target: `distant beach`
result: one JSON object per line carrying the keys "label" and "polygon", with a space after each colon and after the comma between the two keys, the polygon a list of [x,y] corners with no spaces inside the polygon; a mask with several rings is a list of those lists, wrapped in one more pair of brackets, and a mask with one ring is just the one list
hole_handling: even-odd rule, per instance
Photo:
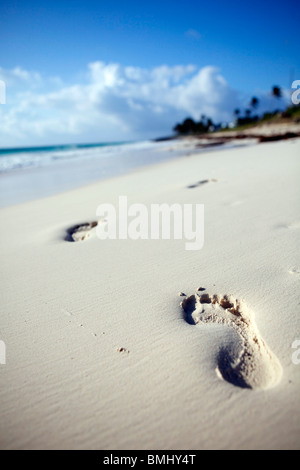
{"label": "distant beach", "polygon": [[198,139],[188,140],[174,138],[164,140],[132,142],[126,143],[122,142],[95,144],[66,145],[12,149],[0,149],[0,208],[32,200],[41,197],[45,197],[90,183],[128,173],[144,166],[150,165],[186,155],[186,151],[200,152],[205,149],[205,145],[197,147]]}

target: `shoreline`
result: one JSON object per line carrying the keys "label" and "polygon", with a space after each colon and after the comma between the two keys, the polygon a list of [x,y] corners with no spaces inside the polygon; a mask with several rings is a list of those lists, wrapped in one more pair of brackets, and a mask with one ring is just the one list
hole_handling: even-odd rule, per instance
{"label": "shoreline", "polygon": [[[97,184],[98,182],[113,179],[119,176],[128,175],[137,171],[145,169],[171,161],[188,157],[193,154],[200,155],[207,152],[223,150],[232,147],[237,147],[239,143],[229,142],[223,146],[198,145],[198,139],[188,138],[181,140],[177,138],[170,140],[170,145],[157,150],[151,149],[150,154],[145,161],[139,162],[137,157],[145,152],[141,151],[137,155],[132,164],[119,170],[119,173],[114,174],[114,169],[112,165],[107,175],[94,177],[93,169],[99,172],[101,162],[93,161],[88,168],[85,161],[74,162],[72,167],[69,162],[59,162],[59,167],[55,165],[50,166],[18,169],[13,170],[9,172],[4,172],[0,174],[0,209],[36,200],[40,198],[45,198],[66,192],[82,188],[91,184]],[[253,139],[243,145],[250,145],[255,143]],[[4,198],[10,198],[12,202],[4,202]],[[82,178],[81,171],[86,171],[86,176]],[[49,179],[49,175],[51,175],[51,184],[47,183]],[[127,161],[123,159],[123,165]]]}
{"label": "shoreline", "polygon": [[[166,159],[166,154],[163,146],[157,150],[149,146],[149,148],[137,150],[129,151],[125,149],[124,153],[120,155],[116,154],[111,156],[112,162],[108,162],[106,157],[100,156],[92,156],[85,158],[84,154],[80,159],[75,158],[70,161],[64,160],[52,164],[14,169],[0,174],[0,207],[7,207],[21,203],[63,193],[70,190],[82,187],[86,185],[114,177],[123,174],[128,174],[138,168],[146,166],[143,160],[144,153],[148,154],[148,160],[152,157],[155,162]],[[114,170],[117,166],[118,170]],[[7,203],[7,200],[12,201]]]}
{"label": "shoreline", "polygon": [[[249,129],[218,132],[200,135],[180,136],[172,136],[149,140],[149,148],[128,150],[109,166],[100,158],[92,158],[82,159],[74,158],[70,161],[61,160],[56,164],[41,165],[10,170],[0,173],[0,208],[10,206],[40,198],[62,193],[69,190],[83,187],[88,184],[112,178],[116,176],[129,174],[141,168],[146,168],[161,162],[188,157],[195,152],[201,154],[209,151],[222,150],[232,147],[277,141],[295,139],[300,136],[300,124],[287,122],[276,124],[260,124]],[[95,144],[85,145],[83,150],[96,149]],[[117,145],[108,145],[107,149],[122,147],[121,143]],[[148,156],[143,161],[143,155],[147,152]],[[65,145],[57,148],[67,148],[71,146]],[[106,145],[98,147],[105,150]],[[119,168],[116,174],[115,167]],[[150,146],[157,144],[156,148]],[[77,146],[82,150],[82,145]],[[142,145],[147,141],[141,141]],[[126,143],[127,146],[133,143]],[[11,202],[7,203],[10,198]]]}

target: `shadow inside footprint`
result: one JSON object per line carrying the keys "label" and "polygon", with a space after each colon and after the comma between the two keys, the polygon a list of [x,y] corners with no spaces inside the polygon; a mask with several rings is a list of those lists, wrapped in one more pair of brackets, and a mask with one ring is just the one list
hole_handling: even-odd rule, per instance
{"label": "shadow inside footprint", "polygon": [[244,377],[240,374],[238,370],[235,369],[233,365],[234,363],[235,352],[230,350],[229,348],[222,347],[219,352],[217,358],[218,368],[218,372],[224,380],[230,383],[235,386],[251,389],[250,385],[247,382]]}
{"label": "shadow inside footprint", "polygon": [[196,297],[193,295],[185,299],[184,308],[184,318],[187,323],[191,325],[195,325],[195,321],[192,315],[195,310],[196,304]]}
{"label": "shadow inside footprint", "polygon": [[96,220],[94,222],[78,224],[66,230],[66,235],[64,239],[65,241],[74,242],[82,241],[89,237],[90,235],[90,231],[99,224]]}

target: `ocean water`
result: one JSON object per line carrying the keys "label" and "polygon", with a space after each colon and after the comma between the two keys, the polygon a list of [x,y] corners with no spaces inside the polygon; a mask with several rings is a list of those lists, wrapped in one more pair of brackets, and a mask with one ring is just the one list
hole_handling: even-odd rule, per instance
{"label": "ocean water", "polygon": [[88,144],[82,144],[64,145],[37,147],[11,148],[0,149],[0,173],[7,172],[18,169],[31,168],[43,166],[48,166],[64,160],[85,159],[91,157],[100,158],[104,158],[131,150],[140,150],[149,147],[150,142],[145,141],[134,143],[118,142],[110,143]]}
{"label": "ocean water", "polygon": [[11,149],[0,149],[0,207],[8,206],[51,195],[78,187],[91,182],[116,176],[127,173],[139,167],[160,162],[182,155],[182,151],[172,152],[169,147],[173,144],[168,141],[159,142],[145,141],[126,143],[122,142],[112,143],[65,145],[44,147],[38,147]]}

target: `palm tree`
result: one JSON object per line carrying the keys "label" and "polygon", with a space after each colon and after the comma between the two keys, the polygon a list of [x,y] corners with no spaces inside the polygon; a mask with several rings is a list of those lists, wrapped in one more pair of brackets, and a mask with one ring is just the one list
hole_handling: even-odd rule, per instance
{"label": "palm tree", "polygon": [[273,86],[271,94],[273,94],[271,95],[277,98],[281,98],[282,96],[282,91],[280,87],[278,86]]}
{"label": "palm tree", "polygon": [[257,108],[259,103],[259,99],[256,97],[252,97],[250,104],[250,105],[253,109]]}

